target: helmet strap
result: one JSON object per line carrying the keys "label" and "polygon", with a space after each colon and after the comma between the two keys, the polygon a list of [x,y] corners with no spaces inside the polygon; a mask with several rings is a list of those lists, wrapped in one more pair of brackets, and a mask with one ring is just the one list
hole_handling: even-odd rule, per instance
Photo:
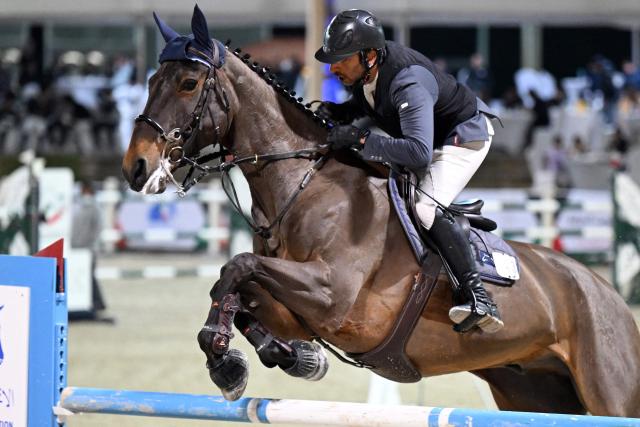
{"label": "helmet strap", "polygon": [[374,62],[371,66],[368,61],[367,56],[369,51],[374,49],[362,49],[359,53],[360,62],[363,66],[365,70],[359,79],[355,82],[354,86],[361,86],[365,84],[369,79],[371,74],[371,70],[380,63],[379,58],[380,60],[380,53],[378,49],[377,54]]}

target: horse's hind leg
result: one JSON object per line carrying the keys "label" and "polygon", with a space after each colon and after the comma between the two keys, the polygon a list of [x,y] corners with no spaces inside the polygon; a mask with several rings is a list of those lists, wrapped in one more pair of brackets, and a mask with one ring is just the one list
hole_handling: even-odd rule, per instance
{"label": "horse's hind leg", "polygon": [[[630,314],[623,312],[627,308],[621,306],[619,310],[612,309],[610,313],[598,313],[591,321],[591,327],[579,328],[579,333],[571,341],[571,345],[562,349],[574,378],[577,389],[589,413],[593,415],[633,417],[640,417],[640,339],[637,328]],[[617,317],[616,322],[611,322],[611,317]]]}
{"label": "horse's hind leg", "polygon": [[570,376],[558,372],[538,370],[520,371],[510,368],[491,368],[472,372],[489,383],[494,398],[500,410],[576,414],[585,414],[586,410],[578,398]]}
{"label": "horse's hind leg", "polygon": [[593,415],[635,417],[640,417],[640,335],[636,324],[628,308],[624,302],[606,282],[583,267],[572,266],[572,272],[580,286],[580,292],[575,299],[580,302],[571,315],[571,328],[566,330],[559,329],[559,342],[549,348],[563,359],[570,370],[578,392],[588,412]]}

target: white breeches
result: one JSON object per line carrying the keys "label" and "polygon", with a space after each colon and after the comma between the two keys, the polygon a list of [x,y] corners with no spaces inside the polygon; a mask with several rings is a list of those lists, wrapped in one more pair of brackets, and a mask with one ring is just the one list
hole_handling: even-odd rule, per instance
{"label": "white breeches", "polygon": [[[447,145],[434,150],[432,162],[425,176],[420,182],[420,189],[435,199],[444,206],[449,206],[461,192],[484,160],[489,150],[494,132],[491,122],[487,119],[489,134],[488,141],[470,141],[459,146]],[[432,199],[418,192],[416,207],[417,213],[425,228],[430,229],[434,221],[437,205]]]}

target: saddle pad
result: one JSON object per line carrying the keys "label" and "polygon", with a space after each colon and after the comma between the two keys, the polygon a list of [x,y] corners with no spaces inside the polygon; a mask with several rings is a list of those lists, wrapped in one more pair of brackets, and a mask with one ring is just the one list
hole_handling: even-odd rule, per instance
{"label": "saddle pad", "polygon": [[[484,281],[503,286],[511,286],[519,276],[519,263],[515,252],[508,243],[498,236],[482,230],[471,228],[470,241],[475,257],[478,271]],[[416,258],[419,263],[427,249],[423,243],[419,233],[412,221],[406,207],[405,202],[399,193],[398,187],[393,172],[388,182],[390,198]]]}

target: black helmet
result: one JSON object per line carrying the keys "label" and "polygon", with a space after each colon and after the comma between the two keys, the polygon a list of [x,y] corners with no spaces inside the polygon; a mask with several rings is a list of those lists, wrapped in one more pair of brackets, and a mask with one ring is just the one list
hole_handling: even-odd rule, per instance
{"label": "black helmet", "polygon": [[379,50],[385,48],[385,38],[382,26],[377,18],[369,12],[364,10],[353,9],[344,11],[335,16],[329,24],[325,32],[323,46],[315,53],[315,57],[318,61],[332,64],[342,60],[354,54],[367,49],[374,49]]}

